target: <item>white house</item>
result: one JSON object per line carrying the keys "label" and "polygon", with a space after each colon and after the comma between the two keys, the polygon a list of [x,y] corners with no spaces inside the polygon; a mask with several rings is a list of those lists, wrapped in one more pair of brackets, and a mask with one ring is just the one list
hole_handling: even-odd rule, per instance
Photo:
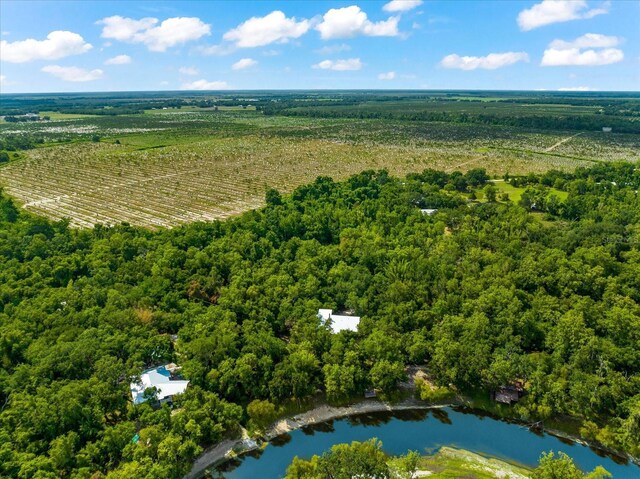
{"label": "white house", "polygon": [[602,127],[602,131],[607,133],[612,131],[612,127]]}
{"label": "white house", "polygon": [[331,309],[318,309],[318,316],[323,324],[329,324],[333,334],[346,330],[357,332],[358,326],[360,321],[360,317],[343,315],[335,315]]}
{"label": "white house", "polygon": [[425,215],[425,214],[430,216],[434,214],[439,210],[436,209],[422,209],[420,210],[423,215]]}
{"label": "white house", "polygon": [[172,379],[171,371],[175,370],[175,365],[171,364],[151,369],[146,370],[141,374],[139,382],[132,382],[130,386],[133,402],[135,404],[139,404],[147,400],[144,396],[145,390],[149,388],[156,388],[158,401],[163,402],[171,401],[174,395],[184,393],[190,381]]}

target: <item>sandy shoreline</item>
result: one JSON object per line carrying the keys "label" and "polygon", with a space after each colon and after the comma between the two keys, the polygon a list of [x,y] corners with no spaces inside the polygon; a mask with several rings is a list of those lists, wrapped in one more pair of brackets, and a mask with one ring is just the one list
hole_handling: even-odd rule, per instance
{"label": "sandy shoreline", "polygon": [[[350,416],[377,412],[428,409],[450,406],[453,404],[436,404],[428,403],[414,399],[408,399],[395,404],[391,404],[375,400],[365,400],[346,407],[335,407],[327,405],[322,405],[289,418],[284,418],[274,423],[263,435],[265,439],[270,440],[280,435],[308,426],[332,420]],[[251,451],[259,447],[256,443],[249,438],[243,429],[243,437],[233,440],[227,439],[203,452],[194,463],[192,469],[183,479],[197,479],[209,467],[227,459],[235,453]]]}
{"label": "sandy shoreline", "polygon": [[[364,400],[349,406],[335,407],[324,404],[310,410],[291,417],[280,419],[267,429],[262,437],[268,441],[283,434],[305,427],[337,419],[369,413],[432,409],[462,405],[464,401],[458,399],[445,404],[429,403],[413,398],[409,398],[398,403],[392,404],[373,399]],[[213,465],[220,463],[236,455],[254,450],[260,447],[256,442],[249,437],[246,430],[242,429],[242,437],[235,439],[227,439],[204,451],[194,462],[191,471],[182,479],[199,479],[205,470]],[[545,428],[544,433],[559,437],[587,446],[592,446],[589,442],[558,430]],[[627,460],[640,466],[638,459],[627,455]],[[617,452],[594,446],[599,449],[614,454]]]}

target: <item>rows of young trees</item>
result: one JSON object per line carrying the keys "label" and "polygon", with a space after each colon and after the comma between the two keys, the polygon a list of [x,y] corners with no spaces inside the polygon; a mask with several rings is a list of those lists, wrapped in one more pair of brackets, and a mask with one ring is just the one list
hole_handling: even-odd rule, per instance
{"label": "rows of young trees", "polygon": [[[508,202],[466,203],[465,192],[485,187],[486,175],[480,169],[464,174],[428,171],[396,180],[383,171],[361,173],[339,184],[324,176],[284,197],[272,189],[267,195],[267,207],[224,222],[198,223],[156,233],[126,225],[78,230],[21,212],[4,194],[0,201],[0,476],[23,479],[179,478],[202,450],[251,420],[262,425],[274,416],[274,404],[324,393],[330,402],[361,396],[370,387],[393,393],[407,363],[426,365],[439,385],[486,391],[516,379],[525,381],[527,394],[513,411],[524,419],[541,420],[565,413],[582,419],[584,436],[640,456],[640,270],[640,173],[631,165],[599,165],[594,169],[556,175],[569,198],[551,208],[543,202],[550,197],[546,177],[528,177],[529,189],[541,192],[535,210]],[[175,409],[130,404],[129,381],[146,367],[176,360],[192,385],[176,402]],[[319,307],[352,310],[363,318],[358,331],[332,335],[316,316]],[[438,207],[435,216],[422,215],[419,207]]]}

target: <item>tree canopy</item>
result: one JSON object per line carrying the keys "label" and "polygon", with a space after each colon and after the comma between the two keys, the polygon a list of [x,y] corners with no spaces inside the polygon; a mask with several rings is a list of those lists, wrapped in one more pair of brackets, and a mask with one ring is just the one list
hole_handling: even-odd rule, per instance
{"label": "tree canopy", "polygon": [[[200,452],[250,420],[262,427],[275,415],[271,405],[324,393],[332,402],[357,397],[370,387],[392,392],[408,364],[426,365],[438,386],[486,391],[514,380],[524,381],[526,394],[512,412],[525,420],[540,420],[556,415],[572,415],[582,420],[582,436],[639,456],[640,450],[640,172],[631,164],[600,164],[591,168],[511,179],[529,192],[520,204],[497,201],[468,203],[468,192],[483,188],[487,177],[480,172],[448,174],[429,170],[400,179],[381,171],[367,171],[339,183],[323,176],[285,196],[271,190],[266,207],[223,222],[198,223],[154,232],[125,225],[72,230],[65,221],[52,222],[19,210],[5,194],[0,200],[0,476],[15,478],[180,478]],[[129,382],[144,368],[175,361],[191,384],[185,395],[176,398],[174,408],[130,403]],[[334,335],[316,317],[318,307],[352,311],[362,317],[358,332],[347,331]],[[553,195],[550,184],[568,193],[565,200]],[[423,215],[419,208],[437,208],[435,215]]]}

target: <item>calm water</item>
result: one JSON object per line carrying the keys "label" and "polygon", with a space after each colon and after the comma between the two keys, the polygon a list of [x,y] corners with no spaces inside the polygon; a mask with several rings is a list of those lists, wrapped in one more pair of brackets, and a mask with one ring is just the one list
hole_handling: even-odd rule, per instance
{"label": "calm water", "polygon": [[602,465],[617,479],[640,479],[640,467],[616,463],[610,458],[600,456],[590,448],[573,443],[569,444],[551,435],[538,435],[518,425],[446,408],[442,410],[416,411],[390,415],[386,413],[360,416],[334,421],[303,430],[297,430],[274,441],[260,454],[249,456],[235,463],[226,463],[225,479],[278,479],[283,477],[287,467],[296,455],[307,458],[315,454],[321,454],[335,444],[346,443],[356,440],[361,441],[376,437],[382,441],[386,452],[393,454],[403,454],[410,450],[422,452],[435,452],[440,446],[452,446],[502,458],[528,465],[536,465],[541,453],[552,450],[566,452],[582,469],[591,470],[598,465]]}

